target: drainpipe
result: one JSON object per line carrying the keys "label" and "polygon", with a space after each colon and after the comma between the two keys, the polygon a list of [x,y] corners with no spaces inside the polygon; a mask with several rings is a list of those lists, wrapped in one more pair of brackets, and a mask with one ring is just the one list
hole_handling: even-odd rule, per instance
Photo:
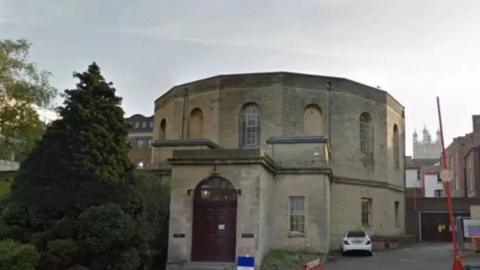
{"label": "drainpipe", "polygon": [[327,82],[328,100],[328,139],[330,147],[331,147],[331,139],[332,141],[331,132],[331,107],[332,99],[331,101],[332,91],[332,84],[331,82]]}
{"label": "drainpipe", "polygon": [[181,125],[182,123],[181,132],[181,138],[184,139],[185,139],[185,128],[186,118],[188,107],[188,88],[185,88],[184,90],[183,103],[182,118],[181,118],[182,120]]}

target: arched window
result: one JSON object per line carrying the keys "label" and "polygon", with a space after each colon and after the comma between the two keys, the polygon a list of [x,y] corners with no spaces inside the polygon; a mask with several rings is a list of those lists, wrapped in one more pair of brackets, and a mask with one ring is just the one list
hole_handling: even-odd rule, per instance
{"label": "arched window", "polygon": [[321,110],[320,107],[314,104],[312,104],[305,107],[304,112],[303,124],[304,126],[304,135],[308,136],[309,135],[323,135],[324,130],[323,129],[323,115]]}
{"label": "arched window", "polygon": [[360,125],[359,129],[360,133],[359,135],[360,141],[360,148],[362,153],[370,158],[373,154],[373,127],[371,119],[370,114],[366,112],[363,112],[360,116]]}
{"label": "arched window", "polygon": [[393,128],[393,143],[392,141],[393,147],[393,158],[395,169],[399,169],[400,165],[400,148],[399,133],[397,125],[395,124]]}
{"label": "arched window", "polygon": [[261,124],[259,107],[256,104],[250,103],[243,106],[241,110],[240,121],[240,148],[255,148],[259,147],[260,143],[261,133]]}
{"label": "arched window", "polygon": [[162,119],[160,124],[159,135],[159,140],[165,140],[166,138],[166,126],[167,124],[165,119]]}
{"label": "arched window", "polygon": [[234,186],[226,179],[220,176],[211,176],[201,181],[196,187],[194,194],[194,199],[196,202],[201,201],[231,201],[237,199],[237,192]]}
{"label": "arched window", "polygon": [[188,138],[191,139],[197,139],[202,138],[203,134],[203,114],[201,110],[202,109],[196,108],[191,111],[189,121]]}

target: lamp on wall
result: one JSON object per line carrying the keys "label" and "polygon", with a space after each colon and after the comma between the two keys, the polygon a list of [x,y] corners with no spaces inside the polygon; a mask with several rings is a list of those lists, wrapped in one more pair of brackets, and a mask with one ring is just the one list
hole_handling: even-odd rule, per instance
{"label": "lamp on wall", "polygon": [[210,196],[210,191],[208,190],[201,190],[201,198],[204,199],[208,199]]}

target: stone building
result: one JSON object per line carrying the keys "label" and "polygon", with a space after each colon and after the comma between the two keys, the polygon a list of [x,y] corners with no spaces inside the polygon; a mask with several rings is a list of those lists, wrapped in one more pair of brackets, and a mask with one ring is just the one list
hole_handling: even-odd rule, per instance
{"label": "stone building", "polygon": [[266,73],[221,75],[175,86],[155,101],[152,165],[170,181],[171,193],[168,254],[168,269],[182,269],[195,262],[233,262],[236,256],[245,255],[255,256],[257,265],[270,249],[307,250],[326,253],[329,249],[338,249],[345,230],[363,228],[375,235],[390,236],[404,233],[405,176],[404,153],[404,107],[386,92],[347,79],[282,72]]}
{"label": "stone building", "polygon": [[125,122],[129,123],[130,127],[128,135],[128,140],[130,147],[129,156],[130,160],[134,163],[137,169],[151,169],[152,148],[151,147],[153,127],[153,115],[149,117],[144,116],[139,114],[136,114],[124,119]]}
{"label": "stone building", "polygon": [[437,132],[435,141],[433,141],[429,132],[425,126],[422,133],[422,141],[419,141],[418,135],[416,131],[414,131],[413,136],[413,159],[439,159],[441,155],[441,148],[440,135],[438,130]]}

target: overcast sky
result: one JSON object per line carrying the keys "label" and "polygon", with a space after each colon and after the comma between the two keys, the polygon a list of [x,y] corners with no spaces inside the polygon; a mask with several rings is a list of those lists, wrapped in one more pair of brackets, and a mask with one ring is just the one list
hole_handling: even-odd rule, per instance
{"label": "overcast sky", "polygon": [[267,71],[288,71],[345,77],[388,91],[406,107],[407,154],[411,153],[411,135],[414,129],[420,132],[426,124],[433,136],[438,126],[435,96],[441,96],[447,144],[455,137],[472,131],[471,114],[480,114],[479,100],[480,50],[480,0],[367,0],[268,1],[200,0],[187,1],[57,0],[0,0],[0,39],[13,39],[24,38],[32,42],[31,57],[40,67],[53,73],[52,84],[60,90],[74,87],[73,71],[84,71],[92,61],[97,61],[108,81],[113,81],[119,95],[124,98],[123,105],[127,115],[138,113],[153,115],[153,101],[173,85],[218,74]]}

